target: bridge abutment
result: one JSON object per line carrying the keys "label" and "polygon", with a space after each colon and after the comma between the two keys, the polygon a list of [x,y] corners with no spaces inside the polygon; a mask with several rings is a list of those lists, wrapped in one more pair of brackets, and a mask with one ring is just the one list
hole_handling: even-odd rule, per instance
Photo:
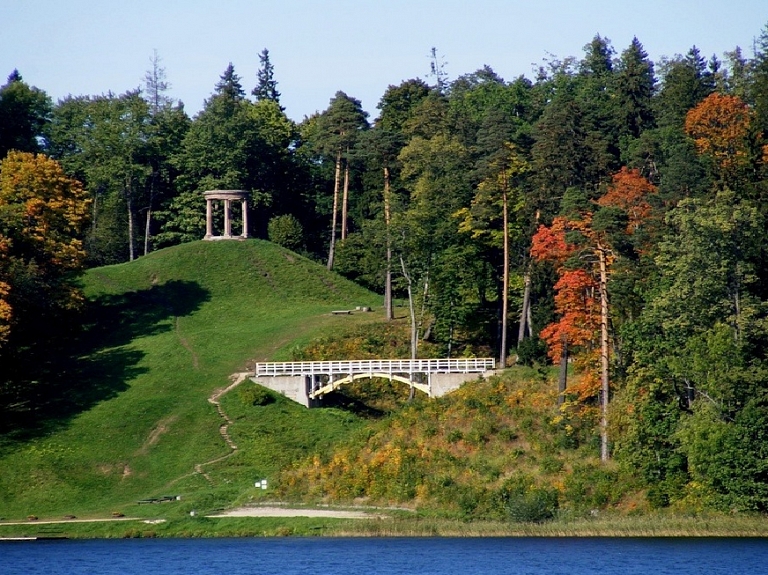
{"label": "bridge abutment", "polygon": [[312,379],[314,377],[303,375],[287,376],[256,376],[249,378],[254,382],[280,394],[308,408],[317,407],[320,405],[320,400],[310,398],[310,393],[313,384]]}
{"label": "bridge abutment", "polygon": [[487,372],[483,374],[473,373],[436,373],[430,374],[430,397],[440,397],[457,389],[466,382],[475,380],[482,376],[484,377],[493,374],[493,372]]}

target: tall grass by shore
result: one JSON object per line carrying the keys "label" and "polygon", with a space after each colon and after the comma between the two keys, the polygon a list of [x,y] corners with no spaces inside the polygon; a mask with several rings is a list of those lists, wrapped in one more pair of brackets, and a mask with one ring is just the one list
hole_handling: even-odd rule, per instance
{"label": "tall grass by shore", "polygon": [[23,537],[62,537],[78,539],[97,538],[206,537],[271,537],[278,536],[389,537],[658,537],[768,537],[768,520],[759,516],[706,515],[691,517],[657,514],[634,517],[601,517],[570,520],[562,519],[544,523],[467,522],[397,514],[371,519],[342,519],[315,517],[198,518],[182,517],[167,519],[139,519],[117,522],[79,523],[67,522],[48,524],[29,523],[21,525],[8,525],[0,523],[0,538]]}

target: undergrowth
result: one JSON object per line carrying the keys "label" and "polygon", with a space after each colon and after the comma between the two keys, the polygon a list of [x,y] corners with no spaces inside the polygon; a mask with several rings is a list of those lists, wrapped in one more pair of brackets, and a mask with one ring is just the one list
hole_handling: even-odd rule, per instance
{"label": "undergrowth", "polygon": [[280,474],[279,492],[286,498],[337,503],[363,501],[374,504],[411,506],[438,516],[468,520],[507,520],[515,522],[539,522],[566,515],[583,516],[599,509],[620,508],[633,490],[633,481],[612,464],[599,463],[596,430],[593,413],[568,406],[558,408],[554,380],[528,368],[513,368],[489,379],[465,384],[456,392],[431,400],[420,398],[367,427],[330,452],[318,453],[299,462]]}

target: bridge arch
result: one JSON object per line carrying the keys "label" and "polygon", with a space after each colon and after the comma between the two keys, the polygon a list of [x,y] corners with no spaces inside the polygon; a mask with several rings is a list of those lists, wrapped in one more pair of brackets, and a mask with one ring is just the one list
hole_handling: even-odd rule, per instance
{"label": "bridge arch", "polygon": [[310,399],[315,399],[334,391],[345,384],[351,383],[356,380],[377,378],[398,381],[408,385],[430,396],[430,386],[427,384],[416,382],[409,378],[401,375],[389,373],[380,373],[372,372],[370,373],[360,373],[346,376],[329,382],[312,390],[309,394]]}

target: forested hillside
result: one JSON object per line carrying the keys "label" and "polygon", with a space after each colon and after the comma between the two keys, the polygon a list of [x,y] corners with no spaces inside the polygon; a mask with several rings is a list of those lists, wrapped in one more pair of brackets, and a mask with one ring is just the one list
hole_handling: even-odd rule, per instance
{"label": "forested hillside", "polygon": [[[323,110],[295,124],[281,109],[278,77],[264,49],[256,87],[247,89],[230,63],[194,119],[168,94],[165,71],[156,58],[142,88],[122,94],[71,96],[54,104],[41,88],[30,87],[16,70],[0,90],[0,271],[0,410],[30,399],[22,373],[69,324],[55,318],[76,317],[81,297],[70,281],[77,269],[137,259],[159,248],[202,238],[205,232],[205,189],[243,189],[251,192],[252,234],[306,255],[383,296],[385,315],[391,318],[393,296],[406,300],[415,342],[427,341],[444,356],[495,353],[501,366],[549,362],[561,366],[561,401],[600,420],[600,459],[614,459],[638,473],[654,506],[686,501],[692,506],[768,511],[768,359],[768,25],[747,54],[737,47],[720,57],[702,55],[696,47],[652,63],[639,40],[618,48],[598,34],[585,46],[583,56],[546,60],[533,78],[501,79],[490,66],[450,79],[434,50],[431,75],[390,85],[372,115],[351,95],[338,91]],[[569,364],[579,373],[576,386],[566,379]]]}

